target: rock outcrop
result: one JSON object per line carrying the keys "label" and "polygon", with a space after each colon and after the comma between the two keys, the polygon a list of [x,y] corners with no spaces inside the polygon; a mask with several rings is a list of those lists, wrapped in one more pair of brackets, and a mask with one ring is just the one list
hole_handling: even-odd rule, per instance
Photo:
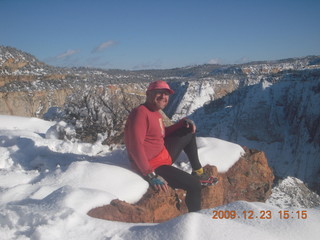
{"label": "rock outcrop", "polygon": [[45,91],[47,90],[30,92],[24,91],[10,92],[0,92],[0,114],[7,115],[14,115],[32,117],[42,117],[44,113],[46,113],[50,107],[59,106],[63,106],[67,97],[72,93],[73,89],[53,89],[55,90]]}
{"label": "rock outcrop", "polygon": [[[201,204],[202,209],[212,208],[221,205],[238,200],[253,201],[259,201],[264,202],[270,195],[273,182],[274,176],[268,164],[265,154],[259,151],[246,149],[246,154],[242,157],[225,173],[220,174],[215,166],[205,166],[206,171],[219,178],[219,182],[214,186],[205,187],[202,189]],[[130,204],[119,200],[114,200],[108,205],[92,209],[88,213],[89,216],[97,218],[115,221],[130,222],[162,222],[171,219],[187,212],[187,208],[185,204],[185,192],[180,189],[171,189],[167,192],[156,192],[149,188],[140,201],[134,204]]]}

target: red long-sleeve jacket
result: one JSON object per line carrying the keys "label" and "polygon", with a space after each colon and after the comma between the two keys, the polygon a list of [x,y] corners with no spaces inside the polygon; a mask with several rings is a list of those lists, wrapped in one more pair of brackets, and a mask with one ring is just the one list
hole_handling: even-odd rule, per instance
{"label": "red long-sleeve jacket", "polygon": [[125,126],[125,143],[129,157],[139,172],[143,175],[150,173],[159,166],[164,165],[171,165],[172,161],[171,158],[164,145],[164,137],[182,126],[182,122],[178,122],[178,123],[169,127],[164,128],[163,118],[159,111],[151,111],[144,105],[140,105],[130,113]]}

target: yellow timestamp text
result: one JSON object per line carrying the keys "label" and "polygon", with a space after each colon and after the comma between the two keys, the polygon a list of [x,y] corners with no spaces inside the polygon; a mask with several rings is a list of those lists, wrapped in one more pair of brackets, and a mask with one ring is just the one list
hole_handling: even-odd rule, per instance
{"label": "yellow timestamp text", "polygon": [[297,210],[293,211],[287,210],[274,211],[268,210],[255,211],[251,210],[246,211],[226,210],[215,210],[211,213],[213,213],[212,219],[246,219],[250,220],[257,219],[271,219],[276,217],[279,219],[307,219],[308,215],[306,210]]}

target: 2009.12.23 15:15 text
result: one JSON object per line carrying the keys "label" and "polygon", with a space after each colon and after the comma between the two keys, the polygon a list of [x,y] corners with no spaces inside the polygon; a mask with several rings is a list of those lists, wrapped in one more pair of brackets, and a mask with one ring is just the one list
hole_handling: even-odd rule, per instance
{"label": "2009.12.23 15:15 text", "polygon": [[276,216],[280,219],[307,219],[308,215],[306,210],[288,211],[290,210],[281,210],[275,213],[270,210],[266,210],[256,211],[250,210],[246,211],[238,212],[234,210],[214,210],[213,213],[212,219],[246,219],[250,220],[257,219],[271,219]]}

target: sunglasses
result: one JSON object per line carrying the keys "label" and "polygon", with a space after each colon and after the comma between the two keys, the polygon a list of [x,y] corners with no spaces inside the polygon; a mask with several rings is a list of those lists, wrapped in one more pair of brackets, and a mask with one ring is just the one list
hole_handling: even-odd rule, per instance
{"label": "sunglasses", "polygon": [[168,90],[164,89],[157,89],[155,90],[151,90],[156,94],[160,94],[163,95],[161,94],[168,95],[169,97],[170,93]]}

